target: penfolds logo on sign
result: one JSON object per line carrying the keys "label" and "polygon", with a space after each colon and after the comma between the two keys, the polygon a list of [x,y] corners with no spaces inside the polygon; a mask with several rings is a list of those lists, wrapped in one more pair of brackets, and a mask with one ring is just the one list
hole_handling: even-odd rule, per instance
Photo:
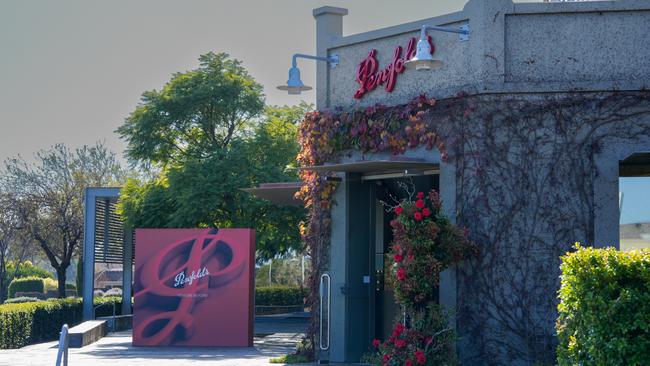
{"label": "penfolds logo on sign", "polygon": [[[360,86],[354,95],[354,99],[360,99],[368,92],[372,91],[379,85],[384,85],[386,92],[392,92],[396,83],[397,75],[403,73],[405,69],[404,63],[415,56],[417,40],[414,36],[409,41],[406,48],[406,52],[402,55],[403,47],[397,46],[393,54],[393,58],[390,64],[381,70],[378,69],[378,63],[376,58],[377,50],[375,49],[371,50],[367,57],[357,66],[356,79]],[[428,36],[428,41],[430,45],[432,55],[435,49],[430,36]]]}
{"label": "penfolds logo on sign", "polygon": [[250,229],[227,229],[206,228],[202,229],[136,229],[136,261],[134,287],[133,346],[253,346],[253,314],[254,256],[255,250],[254,231]]}
{"label": "penfolds logo on sign", "polygon": [[191,285],[194,281],[209,275],[210,274],[206,266],[202,268],[204,269],[193,271],[190,275],[186,276],[185,271],[183,271],[177,274],[174,279],[175,283],[174,282],[174,287],[181,287],[185,285]]}

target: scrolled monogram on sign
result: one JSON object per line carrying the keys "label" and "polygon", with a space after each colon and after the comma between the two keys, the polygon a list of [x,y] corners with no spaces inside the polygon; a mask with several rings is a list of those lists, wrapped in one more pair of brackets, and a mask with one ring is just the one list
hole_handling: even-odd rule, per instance
{"label": "scrolled monogram on sign", "polygon": [[[417,40],[413,36],[407,44],[406,51],[403,58],[402,54],[403,48],[398,45],[395,49],[391,63],[380,71],[378,68],[378,62],[376,58],[377,50],[375,49],[371,50],[366,58],[358,65],[356,73],[356,80],[360,85],[354,95],[354,99],[360,99],[368,92],[372,91],[379,85],[385,85],[386,92],[392,92],[396,83],[397,75],[403,73],[405,69],[404,62],[415,56]],[[431,37],[428,35],[428,40],[431,47],[431,54],[433,54],[435,49]]]}
{"label": "scrolled monogram on sign", "polygon": [[[153,252],[137,270],[135,293],[137,311],[134,320],[134,344],[141,346],[184,344],[192,339],[200,322],[209,322],[215,319],[201,319],[197,322],[199,315],[194,312],[201,301],[216,301],[220,296],[220,289],[238,281],[248,267],[250,256],[246,251],[237,250],[233,242],[218,229],[204,229],[191,231],[180,239],[174,240]],[[210,340],[195,340],[202,345]],[[144,246],[149,243],[137,243]]]}

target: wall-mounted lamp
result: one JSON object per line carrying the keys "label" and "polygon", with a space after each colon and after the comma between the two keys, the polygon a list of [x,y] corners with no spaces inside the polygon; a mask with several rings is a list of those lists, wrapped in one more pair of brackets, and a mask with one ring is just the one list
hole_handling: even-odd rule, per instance
{"label": "wall-mounted lamp", "polygon": [[304,85],[300,77],[300,71],[297,67],[297,58],[302,58],[328,62],[331,68],[335,68],[339,62],[339,58],[337,54],[334,54],[328,57],[313,56],[302,54],[294,54],[292,60],[292,66],[289,70],[288,79],[287,84],[278,86],[277,89],[287,91],[291,95],[299,94],[303,91],[307,91],[312,89],[312,87]]}
{"label": "wall-mounted lamp", "polygon": [[427,38],[427,30],[433,30],[460,34],[460,41],[469,41],[469,25],[464,25],[458,28],[437,26],[422,25],[420,39],[417,44],[416,55],[412,58],[404,63],[405,66],[409,68],[413,68],[417,70],[428,70],[437,68],[442,65],[442,61],[434,59],[431,53],[431,48]]}

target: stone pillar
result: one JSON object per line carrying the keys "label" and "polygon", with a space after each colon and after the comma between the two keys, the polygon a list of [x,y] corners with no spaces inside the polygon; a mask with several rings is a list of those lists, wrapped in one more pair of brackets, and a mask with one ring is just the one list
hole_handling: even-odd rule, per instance
{"label": "stone pillar", "polygon": [[[439,187],[444,214],[449,218],[451,222],[455,223],[458,212],[456,208],[456,173],[455,164],[449,163],[441,162],[440,166]],[[455,331],[456,327],[457,297],[457,266],[452,266],[440,273],[439,286],[439,302],[442,308],[449,312],[449,324]]]}
{"label": "stone pillar", "polygon": [[93,301],[94,279],[94,253],[95,221],[96,197],[91,188],[85,191],[84,222],[84,240],[82,260],[83,260],[83,287],[82,291],[83,301],[83,320],[93,320]]}
{"label": "stone pillar", "polygon": [[[313,15],[316,20],[316,55],[324,57],[328,55],[328,50],[332,42],[337,39],[342,37],[343,24],[342,17],[348,14],[348,10],[344,8],[325,6],[313,10]],[[316,108],[321,109],[329,107],[329,88],[328,84],[329,76],[329,65],[325,62],[317,62],[316,71]]]}
{"label": "stone pillar", "polygon": [[328,268],[331,279],[330,317],[330,346],[328,351],[321,353],[321,360],[326,359],[331,362],[345,362],[347,317],[346,316],[347,300],[345,295],[347,272],[347,239],[349,230],[348,211],[348,187],[347,176],[343,175],[343,180],[339,185],[334,195],[334,199],[336,203],[332,208],[331,241],[330,243],[329,264]]}
{"label": "stone pillar", "polygon": [[506,14],[514,13],[514,4],[512,0],[469,0],[463,10],[469,19],[470,33],[470,46],[468,71],[473,72],[476,80],[480,80],[485,83],[503,83],[505,79],[505,40]]}
{"label": "stone pillar", "polygon": [[133,267],[133,229],[128,229],[124,231],[123,245],[123,273],[122,314],[124,315],[131,314],[131,296],[133,281],[132,271]]}

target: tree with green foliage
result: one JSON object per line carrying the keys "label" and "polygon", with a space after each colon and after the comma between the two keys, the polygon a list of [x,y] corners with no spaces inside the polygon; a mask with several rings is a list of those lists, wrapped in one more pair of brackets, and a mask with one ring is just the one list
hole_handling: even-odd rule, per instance
{"label": "tree with green foliage", "polygon": [[141,103],[116,132],[128,142],[127,153],[128,157],[137,161],[156,164],[163,166],[175,165],[187,160],[208,158],[223,153],[237,137],[242,136],[254,120],[264,110],[264,99],[261,85],[256,82],[241,65],[241,61],[230,59],[226,53],[208,53],[199,57],[200,67],[195,70],[174,74],[172,78],[160,91],[154,90],[143,92]]}
{"label": "tree with green foliage", "polygon": [[309,256],[304,259],[302,255],[292,255],[281,258],[275,258],[262,265],[256,269],[255,284],[256,288],[267,286],[296,286],[303,287],[304,283],[302,270],[304,264],[305,276],[312,270]]}
{"label": "tree with green foliage", "polygon": [[126,174],[117,161],[115,154],[107,149],[103,144],[99,143],[94,146],[86,146],[73,150],[62,144],[57,144],[51,149],[37,152],[35,162],[28,162],[20,157],[10,159],[5,162],[5,168],[0,181],[0,186],[15,211],[21,226],[21,231],[40,248],[57,274],[59,297],[65,297],[66,271],[73,257],[78,253],[83,235],[83,205],[85,188],[120,185],[125,179]]}
{"label": "tree with green foliage", "polygon": [[199,68],[183,73],[176,73],[160,91],[148,91],[143,94],[142,102],[117,131],[128,142],[127,155],[134,164],[150,165],[160,169],[161,173],[155,178],[147,181],[132,179],[122,188],[119,209],[128,227],[251,227],[256,229],[257,249],[261,259],[301,247],[298,225],[304,214],[303,209],[295,207],[280,207],[253,197],[240,189],[266,182],[296,181],[295,158],[299,149],[296,139],[298,123],[310,105],[265,108],[262,88],[237,61],[222,53],[201,55]]}

